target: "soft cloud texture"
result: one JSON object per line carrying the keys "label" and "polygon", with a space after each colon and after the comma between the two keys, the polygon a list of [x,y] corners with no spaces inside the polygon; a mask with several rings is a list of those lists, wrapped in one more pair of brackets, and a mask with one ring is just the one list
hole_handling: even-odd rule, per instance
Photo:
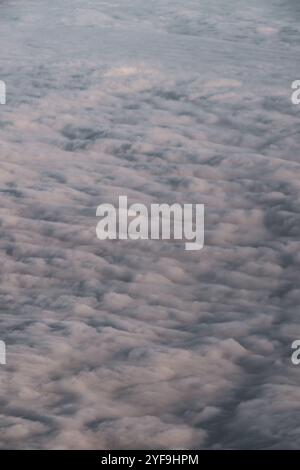
{"label": "soft cloud texture", "polygon": [[[0,160],[1,338],[7,342],[7,365],[0,368],[1,392],[1,448],[188,448],[299,448],[299,369],[290,365],[291,341],[300,338],[298,314],[300,291],[298,284],[300,221],[299,108],[291,104],[291,82],[299,77],[299,4],[292,1],[246,1],[153,0],[107,1],[30,0],[0,3],[2,78],[7,83],[8,105],[0,108]],[[206,247],[201,252],[187,253],[181,243],[154,241],[99,241],[96,237],[96,207],[103,202],[116,203],[120,194],[126,194],[131,202],[202,203],[206,204]]]}

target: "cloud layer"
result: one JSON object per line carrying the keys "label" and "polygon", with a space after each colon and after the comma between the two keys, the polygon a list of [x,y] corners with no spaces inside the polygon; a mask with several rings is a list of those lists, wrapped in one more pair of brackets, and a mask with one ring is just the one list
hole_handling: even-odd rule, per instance
{"label": "cloud layer", "polygon": [[[299,46],[298,3],[290,1],[213,1],[165,1],[84,1],[38,1],[1,3],[3,78],[8,84],[8,105],[0,108],[0,162],[1,336],[7,345],[7,365],[0,368],[1,448],[169,448],[299,448],[299,369],[290,365],[290,345],[300,334],[298,315],[300,292],[298,284],[300,221],[299,111],[290,101],[290,83],[298,78],[296,66]],[[206,204],[206,248],[200,252],[186,253],[181,243],[154,241],[100,241],[96,237],[96,207],[103,202],[116,203],[120,194],[126,194],[131,202],[202,203]]]}

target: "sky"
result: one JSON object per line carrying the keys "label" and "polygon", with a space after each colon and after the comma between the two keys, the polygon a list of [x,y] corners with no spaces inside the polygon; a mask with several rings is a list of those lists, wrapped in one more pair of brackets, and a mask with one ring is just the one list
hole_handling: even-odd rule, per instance
{"label": "sky", "polygon": [[[13,0],[0,2],[0,77],[7,85],[7,104],[0,107],[0,339],[6,342],[7,365],[0,365],[0,448],[7,449],[295,449],[300,447],[300,370],[290,361],[292,341],[300,338],[299,301],[300,178],[299,149],[300,107],[291,103],[291,83],[300,78],[299,61],[300,35],[300,3],[295,0],[106,0]],[[205,247],[202,251],[186,252],[180,242],[149,240],[98,240],[96,236],[96,208],[101,203],[116,203],[120,194],[133,203],[205,203]]]}

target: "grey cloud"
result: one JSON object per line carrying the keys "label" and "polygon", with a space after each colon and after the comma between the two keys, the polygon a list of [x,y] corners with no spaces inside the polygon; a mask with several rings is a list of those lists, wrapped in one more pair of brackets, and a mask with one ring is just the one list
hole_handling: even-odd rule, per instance
{"label": "grey cloud", "polygon": [[[7,365],[0,369],[3,432],[0,439],[1,448],[281,448],[299,448],[298,418],[298,369],[290,365],[290,345],[300,334],[298,317],[299,229],[299,111],[290,101],[290,84],[297,76],[298,45],[289,39],[299,33],[299,24],[290,16],[295,2],[228,2],[169,1],[91,2],[42,1],[38,3],[30,1],[1,3],[3,69],[9,92],[7,107],[1,107],[0,218],[1,281],[0,285],[1,337],[7,344]],[[102,202],[116,203],[120,194],[126,194],[130,202],[204,203],[206,207],[206,246],[200,253],[186,253],[181,243],[153,241],[97,241],[95,208]]]}

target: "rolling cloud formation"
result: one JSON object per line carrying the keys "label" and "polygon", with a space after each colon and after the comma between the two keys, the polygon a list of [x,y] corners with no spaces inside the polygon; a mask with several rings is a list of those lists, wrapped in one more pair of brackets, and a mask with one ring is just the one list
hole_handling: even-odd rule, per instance
{"label": "rolling cloud formation", "polygon": [[[299,305],[300,176],[299,153],[300,108],[291,103],[291,82],[299,78],[300,8],[298,1],[190,0],[113,0],[107,1],[49,0],[18,2],[1,2],[1,79],[7,83],[7,104],[0,107],[0,242],[1,258],[0,309],[1,339],[7,343],[7,364],[0,366],[1,448],[71,449],[159,448],[214,449],[300,448],[299,412],[300,369],[290,364],[291,342],[300,338]],[[96,207],[103,202],[114,204],[122,193],[133,203],[198,203],[206,206],[205,247],[201,252],[185,252],[181,243],[169,241],[99,241],[96,237]]]}

